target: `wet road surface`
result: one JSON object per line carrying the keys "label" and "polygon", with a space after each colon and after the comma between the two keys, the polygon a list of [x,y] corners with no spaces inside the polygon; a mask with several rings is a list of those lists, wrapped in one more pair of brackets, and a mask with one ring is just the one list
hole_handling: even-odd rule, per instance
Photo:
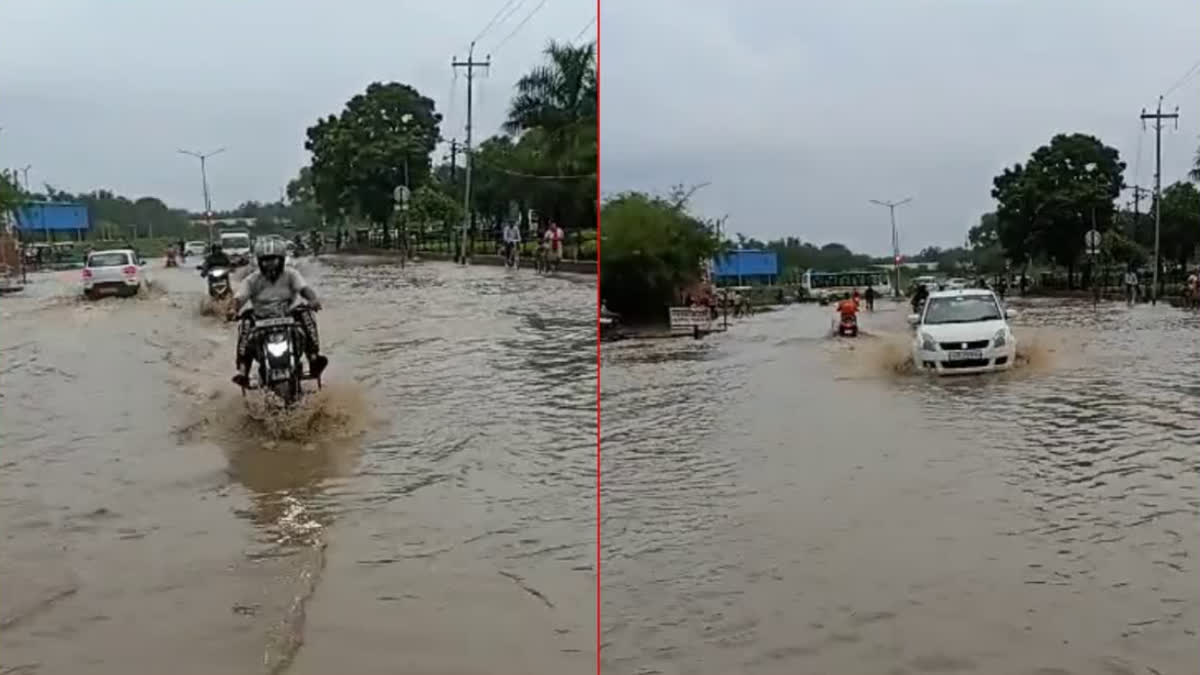
{"label": "wet road surface", "polygon": [[324,351],[332,357],[324,388],[289,417],[272,413],[252,397],[248,405],[230,383],[234,327],[202,312],[204,283],[192,270],[153,270],[157,288],[136,299],[85,303],[69,297],[78,272],[39,276],[23,295],[0,298],[0,523],[6,538],[0,554],[0,673],[191,673],[308,672],[407,673],[590,672],[594,669],[594,277],[537,277],[531,272],[430,263],[400,268],[363,259],[300,264],[324,298],[326,309],[318,315]]}
{"label": "wet road surface", "polygon": [[602,364],[602,657],[604,673],[1190,673],[1200,661],[1200,534],[1195,527],[1200,510],[1200,340],[1197,315],[1170,308],[1110,306],[1015,301],[1022,367],[1004,375],[935,380],[906,371],[905,310],[885,302],[863,321],[864,339],[830,339],[830,308],[795,306],[736,322],[728,334],[693,340],[628,341],[605,346]]}

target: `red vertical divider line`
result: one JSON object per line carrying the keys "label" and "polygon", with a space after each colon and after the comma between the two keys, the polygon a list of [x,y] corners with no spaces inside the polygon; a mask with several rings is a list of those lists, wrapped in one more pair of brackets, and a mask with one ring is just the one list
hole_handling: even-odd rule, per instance
{"label": "red vertical divider line", "polygon": [[601,27],[600,10],[601,0],[596,0],[596,38],[597,104],[596,122],[597,126],[596,207],[596,403],[596,572],[596,675],[601,675],[601,641],[602,635],[601,612],[601,431],[601,352],[600,327],[601,290],[600,286],[602,233],[600,213],[601,201],[601,151],[600,120],[602,104],[602,96],[600,84],[601,62]]}

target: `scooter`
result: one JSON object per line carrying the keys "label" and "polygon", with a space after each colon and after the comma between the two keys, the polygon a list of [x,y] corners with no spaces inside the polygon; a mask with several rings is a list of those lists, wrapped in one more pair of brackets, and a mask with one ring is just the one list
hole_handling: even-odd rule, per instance
{"label": "scooter", "polygon": [[178,266],[177,255],[176,251],[172,248],[167,250],[166,255],[166,261],[165,266],[169,268]]}
{"label": "scooter", "polygon": [[859,332],[856,316],[851,314],[842,315],[838,323],[837,331],[839,336],[844,337],[857,337]]}

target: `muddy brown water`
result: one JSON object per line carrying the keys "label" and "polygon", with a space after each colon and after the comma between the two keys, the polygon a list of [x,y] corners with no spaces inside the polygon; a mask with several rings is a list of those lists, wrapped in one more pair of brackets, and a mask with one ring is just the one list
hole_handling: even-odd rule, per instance
{"label": "muddy brown water", "polygon": [[863,339],[830,339],[830,309],[799,305],[734,323],[731,331],[701,340],[629,341],[605,345],[602,365],[602,647],[603,673],[1190,673],[1200,661],[1200,531],[1200,316],[1165,307],[1060,302],[1013,302],[1024,313],[1013,324],[1021,344],[1021,367],[1006,375],[937,380],[913,374],[908,367],[903,307],[886,303],[863,319]]}
{"label": "muddy brown water", "polygon": [[37,275],[25,293],[0,299],[0,528],[0,673],[329,673],[557,673],[594,671],[594,544],[595,390],[594,277],[562,275],[542,279],[531,272],[435,263],[398,266],[345,259],[300,265],[326,299],[319,319],[325,351],[332,357],[325,388],[293,415],[283,418],[231,389],[233,328],[203,309],[204,281],[192,270],[154,270],[155,288],[137,299],[82,302],[75,297],[76,273]]}

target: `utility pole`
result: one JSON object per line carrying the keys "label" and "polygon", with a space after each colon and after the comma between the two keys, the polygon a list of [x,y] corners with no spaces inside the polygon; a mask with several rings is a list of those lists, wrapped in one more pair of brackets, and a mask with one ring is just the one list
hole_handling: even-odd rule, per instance
{"label": "utility pole", "polygon": [[1133,207],[1134,217],[1132,226],[1129,234],[1131,239],[1135,239],[1137,232],[1137,228],[1140,218],[1140,201],[1142,194],[1152,192],[1148,189],[1134,184],[1131,189],[1134,191],[1133,202]]}
{"label": "utility pole", "polygon": [[891,231],[893,254],[895,281],[893,288],[893,297],[900,298],[900,270],[899,266],[900,256],[898,235],[895,218],[895,208],[913,200],[910,197],[898,202],[892,202],[877,200],[870,200],[871,203],[887,207],[890,213]]}
{"label": "utility pole", "polygon": [[202,176],[202,186],[206,221],[209,232],[209,240],[210,246],[214,241],[211,204],[206,174],[206,162],[208,158],[223,152],[227,149],[223,147],[214,151],[204,154],[196,152],[180,149],[179,153],[195,157],[199,159]]}
{"label": "utility pole", "polygon": [[30,193],[29,180],[29,171],[32,167],[32,164],[28,164],[21,169],[23,175],[25,191],[27,194]]}
{"label": "utility pole", "polygon": [[456,185],[456,176],[457,160],[458,144],[456,139],[452,138],[450,142],[450,181],[451,185]]}
{"label": "utility pole", "polygon": [[1156,304],[1158,292],[1159,278],[1160,251],[1161,207],[1162,200],[1161,189],[1161,142],[1162,120],[1167,119],[1174,119],[1178,129],[1178,107],[1175,112],[1167,114],[1162,113],[1162,96],[1159,96],[1156,113],[1146,113],[1144,108],[1140,116],[1144,125],[1146,119],[1153,119],[1156,133],[1156,152],[1155,195],[1154,205],[1155,215],[1154,262],[1152,282],[1152,304]]}
{"label": "utility pole", "polygon": [[466,135],[464,151],[465,161],[464,218],[461,241],[461,261],[464,266],[467,262],[468,228],[471,221],[471,198],[472,157],[471,153],[473,100],[473,73],[475,68],[485,68],[490,67],[490,55],[483,61],[475,61],[473,57],[475,42],[471,41],[467,61],[461,61],[452,58],[452,68],[465,67],[467,72],[467,108]]}

